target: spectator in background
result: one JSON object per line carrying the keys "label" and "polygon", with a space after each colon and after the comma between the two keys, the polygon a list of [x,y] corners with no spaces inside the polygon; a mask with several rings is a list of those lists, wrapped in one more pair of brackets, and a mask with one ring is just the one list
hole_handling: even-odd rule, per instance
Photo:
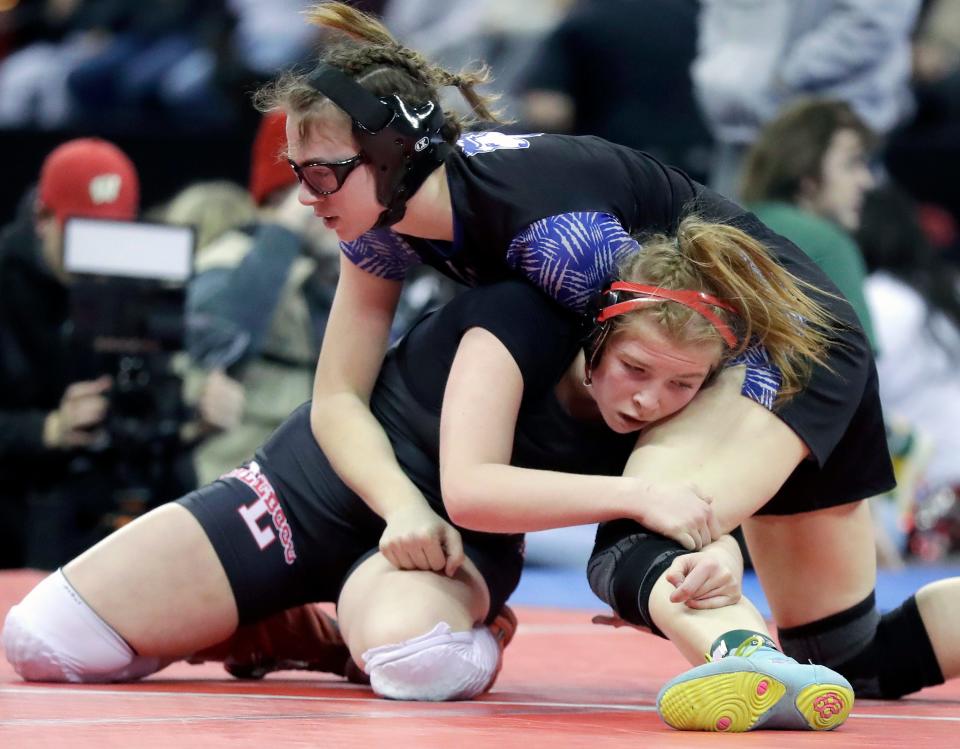
{"label": "spectator in background", "polygon": [[928,243],[918,221],[916,208],[910,198],[894,186],[886,186],[868,195],[858,236],[870,273],[865,289],[879,342],[878,366],[881,399],[886,410],[909,421],[922,434],[932,438],[932,451],[925,475],[929,495],[944,491],[949,500],[939,514],[955,517],[951,536],[942,552],[954,551],[960,543],[956,495],[960,485],[960,386],[960,271]]}
{"label": "spectator in background", "polygon": [[169,223],[194,227],[196,234],[196,246],[198,253],[227,231],[253,223],[257,214],[256,206],[248,191],[237,183],[227,180],[213,180],[195,183],[181,190],[160,212],[160,216]]}
{"label": "spectator in background", "polygon": [[705,180],[711,139],[693,99],[690,66],[695,56],[697,2],[693,0],[593,0],[579,3],[547,37],[521,79],[521,121],[528,130],[593,135],[648,152],[670,164],[680,166],[700,182]]}
{"label": "spectator in background", "polygon": [[[236,183],[226,180],[216,180],[195,183],[183,189],[165,206],[158,209],[157,220],[193,227],[196,233],[196,247],[198,255],[202,255],[207,247],[229,232],[246,228],[256,221],[257,207],[247,189]],[[241,422],[246,405],[244,388],[240,383],[225,374],[222,368],[204,369],[186,363],[184,399],[206,417],[193,422],[198,429],[189,436],[197,445],[196,452],[203,455],[205,448],[203,442],[217,439],[222,433],[237,428]]]}
{"label": "spectator in background", "polygon": [[[60,145],[44,161],[36,194],[25,200],[14,223],[5,228],[0,239],[0,465],[6,477],[0,511],[3,517],[0,547],[0,567],[17,567],[34,561],[27,549],[28,518],[35,516],[33,504],[71,480],[72,465],[93,442],[107,412],[108,378],[70,383],[63,336],[68,314],[67,278],[62,269],[62,238],[65,219],[72,216],[95,217],[129,220],[137,216],[140,188],[135,166],[119,149],[103,140],[83,139]],[[73,539],[73,548],[63,550],[66,559],[91,540]],[[74,509],[80,515],[84,504],[101,500],[77,495]],[[62,522],[77,522],[66,507],[59,515]]]}
{"label": "spectator in background", "polygon": [[[139,203],[139,179],[133,163],[117,146],[100,139],[82,137],[57,146],[42,163],[38,187],[24,201],[18,218],[0,234],[0,468],[6,476],[0,504],[0,567],[31,566],[52,569],[110,531],[121,499],[133,488],[123,481],[128,471],[149,476],[147,490],[157,503],[173,498],[194,485],[195,480],[184,449],[174,445],[175,454],[154,473],[144,469],[161,466],[150,458],[105,441],[111,378],[105,375],[93,380],[73,381],[70,349],[69,288],[72,281],[63,264],[64,223],[71,217],[135,220]],[[201,413],[200,419],[221,420],[218,414]],[[210,396],[205,403],[216,406],[219,400]]]}
{"label": "spectator in background", "polygon": [[12,128],[33,126],[48,129],[63,127],[74,114],[72,99],[67,88],[67,78],[71,71],[83,61],[92,58],[101,49],[102,37],[94,26],[88,24],[85,17],[97,3],[92,1],[82,5],[80,0],[36,0],[22,4],[10,11],[22,33],[17,46],[5,59],[0,60],[0,127]]}
{"label": "spectator in background", "polygon": [[67,85],[74,102],[76,117],[83,123],[101,123],[152,124],[157,118],[181,128],[224,127],[236,117],[235,104],[222,89],[217,75],[226,62],[235,19],[225,0],[166,0],[150,3],[121,3],[100,0],[98,4],[106,21],[91,13],[90,22],[99,24],[104,39],[96,54],[76,65],[68,74]]}
{"label": "spectator in background", "polygon": [[954,223],[960,218],[960,198],[953,178],[960,155],[960,0],[925,0],[913,44],[913,91],[917,104],[916,116],[893,136],[885,155],[885,163],[898,184],[923,203],[923,213],[930,212],[932,202],[951,212]]}
{"label": "spectator in background", "polygon": [[818,96],[845,100],[871,130],[883,137],[911,113],[912,107],[909,85],[912,32],[921,0],[902,0],[880,3],[870,0],[704,0],[699,21],[698,53],[692,69],[695,93],[717,144],[710,186],[734,199],[743,155],[763,127],[786,104],[801,96]]}
{"label": "spectator in background", "polygon": [[[794,242],[826,273],[854,309],[873,347],[883,357],[883,343],[876,337],[870,308],[865,299],[866,265],[853,234],[859,229],[865,196],[875,183],[866,160],[877,138],[848,103],[836,100],[807,99],[795,102],[762,130],[746,156],[741,193],[746,204],[766,225]],[[910,505],[916,490],[916,479],[925,459],[913,435],[915,424],[888,417],[888,442],[896,463],[898,487],[890,496],[899,505]],[[896,567],[902,565],[900,544],[894,531],[897,508],[874,502],[878,561],[885,566]]]}
{"label": "spectator in background", "polygon": [[[388,0],[382,4],[382,21],[400,42],[446,68],[461,68],[475,66],[480,59],[494,70],[499,96],[498,107],[511,117],[516,116],[520,108],[513,95],[518,89],[523,72],[528,66],[545,36],[561,19],[574,0],[526,0],[520,13],[515,0],[449,0],[440,4],[433,0]],[[458,96],[444,97],[443,107],[466,114]],[[359,9],[378,3],[351,3]]]}
{"label": "spectator in background", "polygon": [[238,423],[197,447],[195,463],[200,483],[206,483],[241,464],[298,405],[310,398],[315,367],[337,276],[337,248],[335,236],[297,198],[297,181],[285,158],[284,116],[264,117],[252,146],[249,195],[256,208],[246,224],[229,229],[199,250],[188,294],[188,349],[191,359],[204,375],[234,380],[242,387],[246,401]]}
{"label": "spectator in background", "polygon": [[164,0],[145,4],[114,0],[48,0],[43,3],[35,39],[0,64],[0,126],[57,128],[75,124],[123,129],[142,128],[163,119],[163,126],[190,129],[223,126],[237,116],[237,103],[223,80],[235,62],[231,44],[234,20],[225,0]]}
{"label": "spectator in background", "polygon": [[309,0],[226,0],[238,20],[233,39],[233,48],[236,54],[256,77],[268,78],[283,68],[308,58],[317,42],[318,33],[315,28],[303,23],[301,14],[310,4]]}
{"label": "spectator in background", "polygon": [[[956,0],[925,0],[913,46],[913,69],[915,81],[923,85],[947,83],[955,95],[957,93],[958,79],[960,72],[960,2]],[[957,104],[956,96],[951,96],[952,103]]]}
{"label": "spectator in background", "polygon": [[851,106],[841,101],[809,99],[795,103],[765,127],[747,154],[741,191],[745,203],[766,225],[795,243],[822,268],[854,308],[874,348],[876,344],[869,313],[864,297],[865,264],[851,233],[858,228],[865,193],[873,186],[873,178],[867,164],[867,158],[876,138]]}

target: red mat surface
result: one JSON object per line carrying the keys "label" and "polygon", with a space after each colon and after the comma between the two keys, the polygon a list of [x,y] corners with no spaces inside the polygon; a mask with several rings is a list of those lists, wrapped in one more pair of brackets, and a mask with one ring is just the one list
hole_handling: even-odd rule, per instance
{"label": "red mat surface", "polygon": [[[730,736],[673,732],[657,718],[653,703],[660,684],[687,666],[666,641],[636,632],[591,625],[590,612],[522,607],[516,609],[521,623],[495,690],[477,701],[441,704],[389,702],[334,677],[293,673],[273,675],[260,682],[241,682],[228,677],[217,664],[175,665],[141,683],[126,685],[26,685],[0,658],[0,747],[7,749],[110,747],[364,747],[471,749],[591,747],[668,747],[737,746],[912,747],[952,747],[960,744],[960,681],[944,685],[896,703],[858,701],[848,722],[837,731],[824,734],[800,732],[759,732]],[[40,578],[36,572],[0,572],[0,617]]]}

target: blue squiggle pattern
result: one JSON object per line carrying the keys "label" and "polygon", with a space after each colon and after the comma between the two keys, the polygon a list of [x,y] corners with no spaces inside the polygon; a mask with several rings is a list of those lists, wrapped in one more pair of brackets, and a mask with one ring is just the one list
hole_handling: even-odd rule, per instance
{"label": "blue squiggle pattern", "polygon": [[353,242],[341,242],[340,247],[345,256],[360,269],[372,274],[389,280],[400,281],[404,279],[409,268],[422,262],[413,249],[400,235],[389,229],[375,229],[365,233]]}
{"label": "blue squiggle pattern", "polygon": [[740,393],[770,410],[773,406],[782,384],[782,376],[780,370],[771,360],[765,347],[759,344],[753,344],[742,353],[725,364],[727,368],[741,364],[746,365],[746,374]]}
{"label": "blue squiggle pattern", "polygon": [[628,234],[614,215],[594,212],[574,212],[547,217],[530,225],[512,241],[506,255],[507,263],[566,307],[579,311],[585,311],[595,293],[608,278],[620,259],[628,253],[640,251],[640,244]]}

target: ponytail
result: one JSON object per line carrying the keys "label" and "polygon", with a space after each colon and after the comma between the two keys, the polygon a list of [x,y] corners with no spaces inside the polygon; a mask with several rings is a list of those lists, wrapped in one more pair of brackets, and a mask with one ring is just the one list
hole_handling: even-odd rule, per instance
{"label": "ponytail", "polygon": [[[645,240],[642,251],[632,254],[620,267],[620,279],[655,285],[665,289],[689,289],[714,295],[736,307],[736,315],[719,308],[715,311],[737,333],[739,345],[728,351],[728,358],[734,357],[756,342],[762,344],[781,373],[782,383],[777,402],[782,403],[801,390],[808,380],[814,364],[826,366],[832,330],[840,323],[811,294],[826,294],[792,274],[774,260],[764,245],[734,226],[706,222],[694,215],[682,220],[675,238],[658,235]],[[717,337],[716,330],[696,312],[677,304],[663,303],[639,314],[655,314],[675,337],[697,340]]]}

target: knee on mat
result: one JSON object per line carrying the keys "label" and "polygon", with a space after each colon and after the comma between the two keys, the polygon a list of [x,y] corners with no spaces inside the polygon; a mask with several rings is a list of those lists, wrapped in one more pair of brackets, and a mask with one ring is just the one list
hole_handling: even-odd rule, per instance
{"label": "knee on mat", "polygon": [[913,596],[909,598],[899,607],[882,615],[876,609],[875,596],[872,592],[865,600],[846,610],[812,623],[778,631],[783,652],[802,662],[808,660],[837,670],[850,681],[858,698],[896,699],[926,687],[943,683],[944,679]]}
{"label": "knee on mat", "polygon": [[373,691],[379,695],[391,699],[421,701],[442,701],[471,699],[486,691],[491,685],[499,670],[501,651],[491,632],[486,627],[478,626],[468,631],[454,632],[445,622],[441,622],[426,634],[397,643],[372,648],[363,654],[363,660]]}
{"label": "knee on mat", "polygon": [[691,552],[672,539],[650,532],[629,533],[617,529],[639,527],[631,521],[614,521],[601,526],[594,551],[588,563],[587,574],[589,584],[596,595],[610,606],[625,621],[649,628],[653,634],[665,637],[654,621],[650,611],[650,597],[656,583],[677,557]]}
{"label": "knee on mat", "polygon": [[18,604],[9,611],[3,626],[2,641],[7,660],[21,677],[28,681],[81,683],[122,681],[139,678],[159,669],[159,659],[138,657],[126,642],[87,605],[59,570],[43,580]]}

